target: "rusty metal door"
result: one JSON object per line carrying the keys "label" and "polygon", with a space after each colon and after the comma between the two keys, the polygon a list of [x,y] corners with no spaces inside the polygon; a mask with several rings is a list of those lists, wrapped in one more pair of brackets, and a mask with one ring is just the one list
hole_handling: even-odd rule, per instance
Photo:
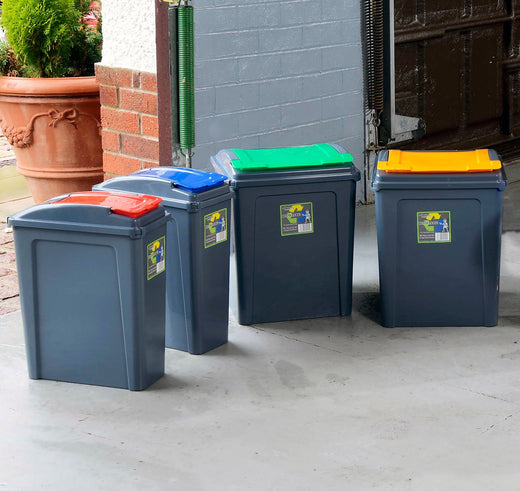
{"label": "rusty metal door", "polygon": [[520,158],[520,0],[439,0],[432,2],[421,0],[394,0],[395,82],[395,113],[421,119],[425,125],[425,135],[412,143],[400,144],[401,148],[427,149],[434,148],[460,149],[479,147],[494,147],[507,159]]}

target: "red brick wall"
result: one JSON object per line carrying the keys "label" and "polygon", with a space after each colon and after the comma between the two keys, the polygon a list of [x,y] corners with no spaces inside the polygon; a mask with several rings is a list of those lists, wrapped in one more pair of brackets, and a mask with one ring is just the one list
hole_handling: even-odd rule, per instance
{"label": "red brick wall", "polygon": [[101,120],[103,128],[102,132],[103,156],[105,177],[109,178],[115,175],[124,175],[142,169],[159,165],[159,152],[157,102],[157,78],[155,74],[135,71],[128,69],[115,68],[96,65],[96,76],[100,84]]}

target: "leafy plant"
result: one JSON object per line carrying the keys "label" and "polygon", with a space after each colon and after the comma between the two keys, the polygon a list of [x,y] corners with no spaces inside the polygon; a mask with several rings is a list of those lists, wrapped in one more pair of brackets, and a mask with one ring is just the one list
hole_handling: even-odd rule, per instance
{"label": "leafy plant", "polygon": [[13,77],[21,76],[23,72],[23,68],[20,64],[12,48],[9,44],[5,42],[0,42],[0,74],[6,76],[15,76]]}
{"label": "leafy plant", "polygon": [[94,74],[94,64],[101,59],[101,24],[99,16],[99,2],[91,2],[91,0],[3,0],[1,23],[5,30],[8,43],[10,44],[23,76],[42,77],[52,77],[90,75]]}

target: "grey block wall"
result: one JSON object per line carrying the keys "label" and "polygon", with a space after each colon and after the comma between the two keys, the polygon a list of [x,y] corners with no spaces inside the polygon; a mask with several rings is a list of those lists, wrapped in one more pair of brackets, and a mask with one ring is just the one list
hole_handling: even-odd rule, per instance
{"label": "grey block wall", "polygon": [[[361,40],[361,8],[359,2],[347,0],[194,0],[195,36],[196,139],[194,167],[209,169],[209,157],[224,148],[259,148],[301,145],[323,142],[339,143],[354,155],[356,166],[362,171],[364,158],[363,78]],[[358,197],[362,198],[362,183],[358,188]]]}

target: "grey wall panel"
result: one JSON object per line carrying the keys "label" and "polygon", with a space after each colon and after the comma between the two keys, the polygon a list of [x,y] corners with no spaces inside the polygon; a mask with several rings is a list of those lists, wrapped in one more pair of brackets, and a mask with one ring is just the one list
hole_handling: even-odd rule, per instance
{"label": "grey wall panel", "polygon": [[[217,0],[198,0],[194,2],[195,14],[196,147],[193,162],[194,167],[210,170],[209,157],[221,149],[232,147],[274,147],[329,142],[341,144],[353,154],[358,168],[363,171],[364,136],[362,51],[361,46],[361,8],[359,3],[351,0]],[[358,198],[362,199],[362,180],[358,186]]]}

